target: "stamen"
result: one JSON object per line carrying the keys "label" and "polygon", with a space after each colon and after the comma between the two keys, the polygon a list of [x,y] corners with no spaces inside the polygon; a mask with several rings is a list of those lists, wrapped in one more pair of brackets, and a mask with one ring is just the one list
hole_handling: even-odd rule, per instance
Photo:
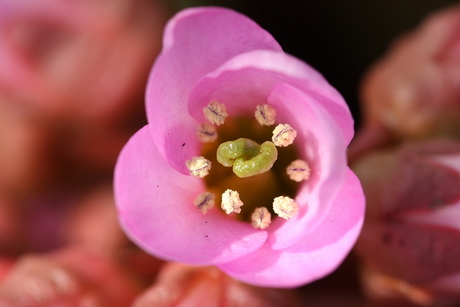
{"label": "stamen", "polygon": [[228,189],[222,194],[222,199],[221,208],[226,212],[224,213],[229,214],[233,212],[238,213],[242,212],[241,211],[241,207],[243,206],[243,202],[240,200],[239,193],[235,191]]}
{"label": "stamen", "polygon": [[260,145],[249,139],[241,138],[234,141],[230,141],[223,143],[218,147],[217,154],[217,158],[218,162],[227,167],[233,166],[233,171],[238,177],[242,178],[249,177],[263,173],[271,169],[278,156],[278,152],[275,145],[272,143],[267,141]]}
{"label": "stamen", "polygon": [[287,167],[286,171],[291,180],[298,182],[309,179],[310,175],[310,168],[307,162],[299,159],[294,161]]}
{"label": "stamen", "polygon": [[219,125],[223,124],[228,114],[227,114],[225,105],[220,103],[216,101],[213,101],[208,104],[208,106],[203,108],[203,111],[205,118],[213,124]]}
{"label": "stamen", "polygon": [[257,229],[267,229],[271,222],[271,215],[267,209],[267,208],[264,207],[260,207],[255,209],[255,210],[251,216],[252,226]]}
{"label": "stamen", "polygon": [[265,104],[261,105],[256,106],[255,116],[256,120],[260,123],[258,124],[268,126],[275,124],[276,115],[276,111],[272,106]]}
{"label": "stamen", "polygon": [[298,210],[298,206],[296,202],[292,199],[288,197],[283,196],[279,196],[274,199],[273,204],[273,209],[276,214],[281,217],[287,220],[291,218],[296,214]]}
{"label": "stamen", "polygon": [[209,142],[214,142],[217,138],[218,137],[217,130],[213,125],[206,123],[199,125],[197,132],[198,139],[202,142],[206,143]]}
{"label": "stamen", "polygon": [[206,214],[208,210],[215,206],[215,195],[209,192],[205,192],[200,194],[196,197],[194,201],[194,205],[198,207],[203,214]]}
{"label": "stamen", "polygon": [[211,161],[201,156],[197,157],[194,157],[190,160],[186,161],[186,163],[185,163],[187,167],[190,171],[190,175],[197,177],[202,178],[209,174],[209,170],[211,169]]}
{"label": "stamen", "polygon": [[279,124],[274,130],[272,140],[275,145],[279,147],[285,147],[292,144],[297,135],[297,131],[292,128],[289,124]]}

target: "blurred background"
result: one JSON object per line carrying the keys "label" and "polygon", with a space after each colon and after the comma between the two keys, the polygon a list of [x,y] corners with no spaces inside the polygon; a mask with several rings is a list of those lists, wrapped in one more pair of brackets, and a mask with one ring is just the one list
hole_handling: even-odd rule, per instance
{"label": "blurred background", "polygon": [[[118,227],[111,186],[113,169],[119,152],[131,135],[146,123],[143,102],[144,90],[149,71],[161,47],[162,29],[168,18],[178,10],[192,6],[208,5],[232,8],[248,16],[273,35],[286,52],[303,60],[318,70],[344,97],[351,108],[358,130],[361,124],[360,99],[360,82],[372,63],[382,56],[395,38],[418,25],[428,13],[457,2],[448,0],[283,0],[90,0],[74,1],[48,0],[43,2],[20,0],[0,0],[0,275],[11,270],[16,277],[29,269],[41,276],[34,268],[43,266],[42,260],[34,259],[18,272],[15,268],[18,259],[31,253],[53,253],[71,245],[86,246],[103,254],[101,262],[123,255],[124,266],[130,268],[130,275],[147,276],[140,282],[126,281],[128,292],[125,299],[129,300],[148,284],[156,273],[160,262],[148,260],[137,252],[132,254],[133,247]],[[305,306],[370,306],[362,298],[358,280],[356,259],[352,253],[335,273],[301,289]],[[51,262],[77,273],[90,270],[72,267],[74,262],[88,263],[88,258],[59,253],[50,255]],[[5,293],[21,292],[22,279],[8,279],[7,287],[0,285],[0,302]],[[109,306],[124,306],[121,300]],[[142,268],[134,264],[137,260],[145,264]]]}

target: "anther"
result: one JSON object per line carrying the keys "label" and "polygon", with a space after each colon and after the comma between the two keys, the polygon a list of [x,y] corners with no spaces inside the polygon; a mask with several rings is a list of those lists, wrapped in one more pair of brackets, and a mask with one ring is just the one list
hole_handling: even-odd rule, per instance
{"label": "anther", "polygon": [[299,159],[294,161],[287,167],[286,171],[291,180],[298,182],[309,179],[310,175],[310,168],[307,162]]}
{"label": "anther", "polygon": [[211,169],[211,161],[201,156],[197,157],[194,157],[190,160],[186,161],[186,165],[190,172],[190,175],[197,177],[202,178],[209,174],[209,170]]}
{"label": "anther", "polygon": [[197,132],[198,139],[202,142],[206,143],[209,142],[214,142],[217,138],[218,134],[217,133],[217,129],[213,125],[206,123],[199,125]]}
{"label": "anther", "polygon": [[259,229],[267,229],[271,222],[271,215],[267,209],[268,208],[262,207],[260,207],[255,209],[251,216],[251,224],[254,228]]}
{"label": "anther", "polygon": [[273,209],[276,214],[281,217],[287,220],[291,218],[296,214],[298,210],[298,206],[296,202],[292,199],[288,197],[283,196],[279,196],[274,199],[273,204]]}
{"label": "anther", "polygon": [[275,145],[279,147],[285,147],[292,144],[297,135],[297,131],[292,128],[289,124],[279,124],[274,130],[272,140]]}
{"label": "anther", "polygon": [[206,119],[213,124],[219,125],[223,124],[228,114],[227,114],[225,105],[220,103],[216,101],[212,101],[207,106],[203,108],[203,112]]}
{"label": "anther", "polygon": [[261,105],[256,106],[255,116],[256,120],[258,121],[260,125],[270,126],[275,124],[276,115],[276,111],[272,106],[265,104]]}
{"label": "anther", "polygon": [[243,206],[243,202],[240,200],[239,193],[235,191],[228,189],[222,194],[222,199],[221,208],[226,212],[224,213],[229,214],[233,212],[238,213],[242,212],[241,211],[241,207]]}
{"label": "anther", "polygon": [[205,192],[200,194],[196,197],[194,201],[194,205],[198,207],[203,214],[206,214],[208,210],[215,206],[215,195],[209,192]]}

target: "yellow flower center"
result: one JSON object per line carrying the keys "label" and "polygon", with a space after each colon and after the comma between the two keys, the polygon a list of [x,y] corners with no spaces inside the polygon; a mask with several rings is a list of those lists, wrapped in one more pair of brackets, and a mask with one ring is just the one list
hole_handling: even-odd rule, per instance
{"label": "yellow flower center", "polygon": [[197,195],[194,205],[205,214],[209,210],[221,210],[235,218],[250,222],[253,227],[260,229],[266,229],[270,224],[273,216],[277,215],[285,219],[290,219],[297,213],[298,207],[294,199],[299,183],[304,180],[308,180],[310,171],[307,162],[297,159],[298,155],[296,151],[295,142],[297,132],[288,123],[276,123],[276,111],[272,106],[266,105],[257,106],[254,113],[255,119],[247,116],[239,117],[228,116],[225,105],[213,100],[203,111],[205,118],[210,122],[201,124],[197,131],[197,136],[203,143],[201,155],[186,162],[192,176],[203,178],[207,187],[207,192]]}

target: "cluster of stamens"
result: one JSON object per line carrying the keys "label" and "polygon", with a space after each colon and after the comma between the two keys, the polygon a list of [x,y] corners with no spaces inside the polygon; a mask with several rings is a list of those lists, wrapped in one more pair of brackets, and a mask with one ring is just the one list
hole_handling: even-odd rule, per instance
{"label": "cluster of stamens", "polygon": [[[260,145],[249,139],[242,138],[220,144],[217,150],[217,161],[225,167],[232,167],[235,174],[241,178],[254,176],[269,171],[279,156],[276,147],[285,147],[293,144],[298,132],[288,124],[278,124],[273,131],[272,142],[268,141]],[[218,133],[215,125],[223,125],[228,115],[225,105],[213,100],[203,110],[204,117],[210,122],[199,125],[197,132],[198,139],[203,143],[213,142],[217,139]],[[298,205],[292,198],[285,196],[278,196],[273,201],[273,210],[278,216],[287,220],[295,216],[298,210]],[[244,204],[238,192],[227,188],[221,198],[221,208],[227,214],[235,213],[239,214]],[[295,160],[287,167],[286,172],[290,179],[296,182],[310,179],[310,168],[307,162],[302,160]],[[187,161],[186,165],[192,176],[202,178],[209,174],[211,167],[211,161],[199,155]],[[263,126],[273,126],[276,121],[276,110],[269,104],[257,105],[254,115],[258,123]],[[271,224],[271,215],[266,207],[257,207],[251,215],[251,223],[254,228],[265,229]],[[205,215],[215,204],[215,195],[209,192],[205,192],[195,197],[194,205]]]}

